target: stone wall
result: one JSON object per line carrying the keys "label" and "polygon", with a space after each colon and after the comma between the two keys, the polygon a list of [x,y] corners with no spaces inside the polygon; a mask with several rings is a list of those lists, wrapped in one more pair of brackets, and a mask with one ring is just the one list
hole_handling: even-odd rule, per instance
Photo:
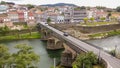
{"label": "stone wall", "polygon": [[51,24],[49,25],[59,30],[67,30],[69,28],[75,27],[77,25],[75,24]]}
{"label": "stone wall", "polygon": [[113,30],[120,29],[120,24],[111,24],[113,25],[109,25],[97,26],[78,26],[74,27],[75,30],[82,31],[84,33],[96,33],[109,31]]}
{"label": "stone wall", "polygon": [[113,30],[120,29],[120,24],[113,24],[109,25],[95,26],[82,26],[74,24],[53,24],[55,25],[50,25],[53,27],[59,30],[66,30],[70,28],[73,28],[75,30],[80,31],[84,33],[96,33],[109,31]]}

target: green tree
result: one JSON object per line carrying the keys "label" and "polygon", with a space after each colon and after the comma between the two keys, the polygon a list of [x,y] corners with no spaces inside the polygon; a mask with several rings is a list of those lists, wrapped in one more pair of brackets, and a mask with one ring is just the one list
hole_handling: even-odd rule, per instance
{"label": "green tree", "polygon": [[6,45],[0,44],[0,68],[4,68],[7,63],[8,63],[8,59],[10,58],[10,53],[7,51],[9,50],[8,47],[4,46]]}
{"label": "green tree", "polygon": [[101,17],[100,20],[103,22],[106,18],[105,17]]}
{"label": "green tree", "polygon": [[87,8],[85,6],[81,6],[80,9],[83,10]]}
{"label": "green tree", "polygon": [[120,12],[120,7],[119,5],[116,9],[117,12]]}
{"label": "green tree", "polygon": [[0,5],[1,4],[6,4],[6,2],[5,1],[1,1]]}
{"label": "green tree", "polygon": [[75,68],[84,68],[82,67],[87,68],[92,68],[94,64],[97,64],[97,57],[93,52],[90,52],[86,53],[85,55],[85,53],[78,55],[76,59],[73,63],[72,66]]}
{"label": "green tree", "polygon": [[117,18],[113,16],[110,17],[111,21],[117,21]]}
{"label": "green tree", "polygon": [[47,20],[47,23],[50,23],[51,21],[50,16]]}
{"label": "green tree", "polygon": [[92,17],[90,18],[91,22],[94,22],[95,18],[94,20],[94,17]]}
{"label": "green tree", "polygon": [[28,9],[34,8],[34,5],[28,4],[27,5]]}
{"label": "green tree", "polygon": [[102,6],[96,6],[97,9],[106,9],[106,7]]}
{"label": "green tree", "polygon": [[112,15],[110,11],[107,15],[107,17],[109,20]]}
{"label": "green tree", "polygon": [[85,18],[83,19],[86,24],[88,22],[88,18]]}
{"label": "green tree", "polygon": [[0,33],[1,35],[5,35],[9,33],[10,29],[5,25],[5,27],[1,27],[0,29]]}
{"label": "green tree", "polygon": [[14,64],[16,64],[16,67],[19,68],[24,68],[31,67],[35,67],[38,62],[39,62],[40,56],[39,56],[32,51],[33,48],[32,47],[25,44],[21,44],[17,45],[14,47],[18,49],[18,52],[13,54],[14,60]]}

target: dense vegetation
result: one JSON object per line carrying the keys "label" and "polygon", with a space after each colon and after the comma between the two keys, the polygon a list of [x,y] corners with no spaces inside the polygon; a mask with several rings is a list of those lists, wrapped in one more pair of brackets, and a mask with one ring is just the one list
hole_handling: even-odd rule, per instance
{"label": "dense vegetation", "polygon": [[117,35],[120,35],[120,30],[115,30],[111,31],[102,33],[98,33],[90,35],[89,36],[90,38],[103,37],[104,38],[105,37]]}
{"label": "dense vegetation", "polygon": [[32,68],[36,68],[36,64],[39,62],[40,56],[35,53],[33,53],[35,52],[31,50],[34,49],[32,47],[25,44],[20,44],[15,46],[15,47],[18,51],[14,53],[11,54],[9,51],[9,49],[6,45],[0,44],[0,68],[6,68],[4,67],[11,68],[11,67],[15,68],[13,67],[18,68],[29,68],[27,67]]}
{"label": "dense vegetation", "polygon": [[26,39],[34,39],[42,37],[41,36],[39,32],[38,33],[36,29],[31,27],[26,29],[19,30],[15,29],[17,30],[11,30],[6,26],[4,27],[0,27],[0,41],[6,41],[13,40]]}
{"label": "dense vegetation", "polygon": [[73,63],[73,68],[93,68],[93,65],[97,64],[97,57],[94,53],[93,55],[93,52],[87,52],[89,53],[85,53],[78,55],[76,59]]}

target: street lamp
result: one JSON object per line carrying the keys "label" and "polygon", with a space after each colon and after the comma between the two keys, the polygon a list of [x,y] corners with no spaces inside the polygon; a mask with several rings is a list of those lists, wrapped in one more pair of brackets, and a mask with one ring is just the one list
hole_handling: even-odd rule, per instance
{"label": "street lamp", "polygon": [[115,51],[114,52],[116,58],[117,46],[117,45],[115,45]]}
{"label": "street lamp", "polygon": [[99,64],[100,62],[100,56],[101,50],[99,48],[98,59]]}
{"label": "street lamp", "polygon": [[56,68],[56,58],[54,58],[54,68]]}

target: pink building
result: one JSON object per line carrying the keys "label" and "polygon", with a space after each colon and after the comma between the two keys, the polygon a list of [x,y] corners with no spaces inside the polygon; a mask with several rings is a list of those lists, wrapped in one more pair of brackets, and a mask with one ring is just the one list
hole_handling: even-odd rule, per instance
{"label": "pink building", "polygon": [[17,11],[19,20],[19,22],[25,22],[24,13],[24,11]]}

